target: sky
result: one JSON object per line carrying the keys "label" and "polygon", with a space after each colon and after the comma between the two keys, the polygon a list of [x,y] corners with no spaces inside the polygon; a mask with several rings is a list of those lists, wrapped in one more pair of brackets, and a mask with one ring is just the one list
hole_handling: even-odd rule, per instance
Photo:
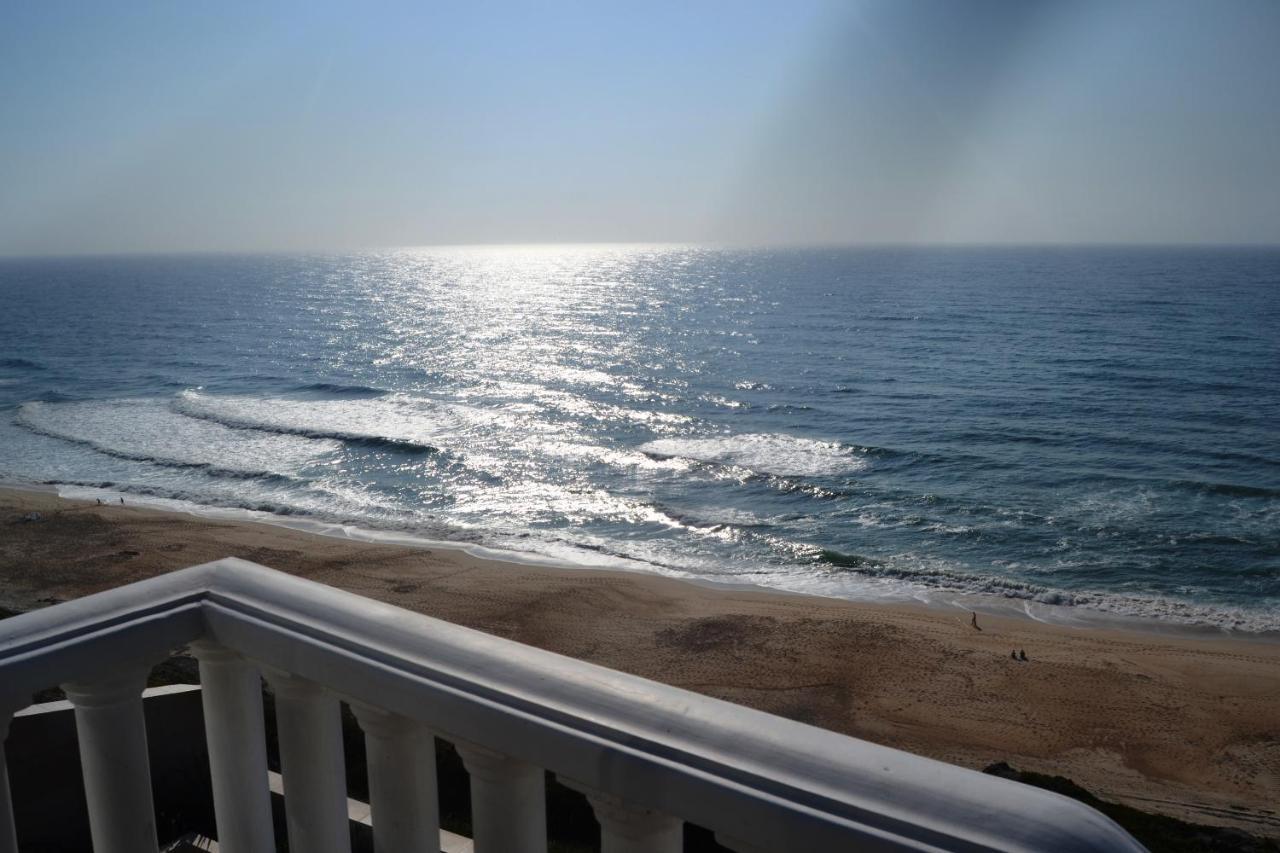
{"label": "sky", "polygon": [[917,243],[1280,243],[1280,0],[842,0],[457,3],[49,2],[0,7],[0,254],[347,249],[469,243],[658,242],[775,245]]}

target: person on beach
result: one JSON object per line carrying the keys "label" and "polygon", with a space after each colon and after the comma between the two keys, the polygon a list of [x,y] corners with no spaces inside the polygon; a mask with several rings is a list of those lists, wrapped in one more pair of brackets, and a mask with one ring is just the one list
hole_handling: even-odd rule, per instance
{"label": "person on beach", "polygon": [[982,631],[982,629],[977,622],[977,616],[976,612],[971,612],[971,626],[976,630]]}
{"label": "person on beach", "polygon": [[119,501],[121,505],[124,505],[125,502],[123,497],[120,497]]}
{"label": "person on beach", "polygon": [[1029,661],[1026,655],[1025,650],[1019,650],[1019,660],[1024,661]]}

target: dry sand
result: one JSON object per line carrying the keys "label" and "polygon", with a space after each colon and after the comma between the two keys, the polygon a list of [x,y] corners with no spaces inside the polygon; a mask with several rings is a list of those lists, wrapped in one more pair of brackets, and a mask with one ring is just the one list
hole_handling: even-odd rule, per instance
{"label": "dry sand", "polygon": [[[1020,769],[1065,775],[1101,796],[1149,811],[1280,837],[1280,643],[1237,638],[1051,626],[1015,617],[980,616],[981,632],[959,611],[722,589],[633,573],[542,567],[480,559],[451,548],[424,549],[363,543],[262,524],[220,521],[138,508],[67,501],[45,493],[0,489],[0,603],[18,610],[53,603],[224,556],[237,556],[477,629],[898,748],[977,769],[1001,759]],[[1030,662],[1010,660],[1013,648],[1026,649]],[[19,520],[33,510],[44,517],[39,523]]]}

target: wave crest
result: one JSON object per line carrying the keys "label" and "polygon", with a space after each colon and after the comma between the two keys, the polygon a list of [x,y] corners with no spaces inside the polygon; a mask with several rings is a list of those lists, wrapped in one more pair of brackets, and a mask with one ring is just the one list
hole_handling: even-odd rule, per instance
{"label": "wave crest", "polygon": [[637,448],[651,458],[662,459],[682,458],[709,464],[735,466],[756,472],[781,476],[816,477],[846,475],[867,468],[867,461],[850,447],[834,442],[825,442],[782,434],[744,434],[704,438],[672,438],[653,440]]}
{"label": "wave crest", "polygon": [[384,406],[381,411],[353,412],[342,401],[300,400],[285,398],[238,397],[216,397],[188,389],[177,396],[173,404],[175,411],[192,418],[210,421],[231,429],[246,430],[316,439],[336,440],[344,443],[418,454],[440,452],[440,448],[423,438],[362,428],[368,425],[399,421],[407,433],[411,427],[403,413],[396,417]]}
{"label": "wave crest", "polygon": [[337,445],[318,445],[280,437],[244,438],[225,428],[176,415],[160,400],[127,400],[59,402],[31,401],[20,405],[14,422],[27,431],[88,448],[109,457],[173,468],[197,470],[212,476],[294,483],[297,479],[289,470],[302,468],[318,454]]}

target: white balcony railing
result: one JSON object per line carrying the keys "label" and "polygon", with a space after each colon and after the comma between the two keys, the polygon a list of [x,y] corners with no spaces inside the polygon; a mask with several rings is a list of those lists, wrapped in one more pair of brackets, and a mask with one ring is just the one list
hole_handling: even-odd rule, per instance
{"label": "white balcony railing", "polygon": [[[843,736],[488,635],[234,559],[224,559],[0,621],[0,735],[35,691],[61,682],[75,710],[94,850],[102,853],[157,849],[141,694],[148,669],[178,647],[191,646],[199,660],[219,845],[227,853],[274,850],[259,673],[274,687],[290,850],[347,852],[349,841],[339,702],[351,704],[366,737],[374,840],[378,852],[438,850],[434,735],[456,744],[470,776],[474,841],[477,853],[545,851],[544,769],[586,794],[601,825],[603,851],[679,851],[684,820],[712,829],[723,844],[737,851],[913,850],[1131,851],[1143,848],[1110,820],[1082,804],[1036,789]],[[7,779],[0,773],[0,852],[17,850]]]}

